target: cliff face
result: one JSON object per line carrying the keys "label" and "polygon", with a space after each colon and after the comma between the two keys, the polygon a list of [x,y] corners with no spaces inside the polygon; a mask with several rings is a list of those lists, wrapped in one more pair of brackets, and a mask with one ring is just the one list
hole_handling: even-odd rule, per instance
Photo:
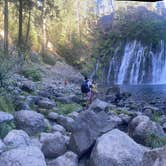
{"label": "cliff face", "polygon": [[166,68],[166,48],[165,44],[166,38],[166,19],[164,15],[160,15],[156,12],[147,10],[145,7],[127,7],[126,11],[120,10],[110,15],[104,16],[99,20],[99,25],[101,32],[99,40],[99,53],[100,58],[102,74],[102,78],[105,82],[109,83],[124,84],[124,83],[131,84],[154,83],[166,83],[164,75]]}

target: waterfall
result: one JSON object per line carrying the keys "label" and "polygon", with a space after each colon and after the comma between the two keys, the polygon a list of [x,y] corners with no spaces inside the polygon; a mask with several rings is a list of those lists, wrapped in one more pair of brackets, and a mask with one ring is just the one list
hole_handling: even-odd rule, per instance
{"label": "waterfall", "polygon": [[110,77],[110,72],[111,74],[113,73],[117,75],[116,78],[114,75],[114,82],[118,84],[142,84],[146,83],[157,84],[162,84],[166,83],[166,45],[164,41],[160,41],[160,43],[154,46],[154,45],[147,46],[143,45],[141,42],[134,40],[136,41],[129,42],[125,45],[124,49],[124,53],[123,54],[121,59],[120,57],[120,64],[117,71],[117,63],[114,57],[118,55],[114,55],[114,56],[110,62],[110,63],[107,76],[107,83]]}

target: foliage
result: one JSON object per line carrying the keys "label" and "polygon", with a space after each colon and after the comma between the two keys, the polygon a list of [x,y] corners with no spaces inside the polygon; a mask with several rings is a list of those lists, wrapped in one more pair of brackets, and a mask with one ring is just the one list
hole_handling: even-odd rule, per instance
{"label": "foliage", "polygon": [[15,129],[15,124],[12,122],[7,122],[0,124],[0,138],[4,138],[11,130]]}
{"label": "foliage", "polygon": [[26,68],[22,70],[21,73],[23,75],[27,78],[32,80],[36,82],[39,81],[41,81],[42,77],[40,70],[33,68]]}
{"label": "foliage", "polygon": [[58,109],[58,113],[61,114],[68,114],[74,111],[76,111],[82,108],[81,107],[81,106],[77,104],[73,103],[69,104],[64,104],[59,102],[57,103]]}
{"label": "foliage", "polygon": [[14,112],[14,107],[13,103],[11,99],[11,96],[7,95],[2,96],[2,92],[0,98],[0,110],[6,112],[11,112],[9,113]]}
{"label": "foliage", "polygon": [[0,86],[3,87],[4,87],[9,79],[17,70],[18,65],[17,67],[16,65],[17,59],[16,59],[12,57],[5,57],[1,51],[0,54],[0,65],[1,63],[0,68]]}
{"label": "foliage", "polygon": [[54,56],[45,54],[42,56],[42,59],[44,63],[52,66],[56,64],[56,61]]}
{"label": "foliage", "polygon": [[165,145],[166,145],[166,137],[164,136],[160,137],[155,135],[156,134],[149,134],[145,142],[146,142],[146,146],[148,146],[154,148],[161,147]]}
{"label": "foliage", "polygon": [[156,122],[160,122],[160,119],[161,115],[157,112],[153,112],[151,117],[151,121],[152,120]]}

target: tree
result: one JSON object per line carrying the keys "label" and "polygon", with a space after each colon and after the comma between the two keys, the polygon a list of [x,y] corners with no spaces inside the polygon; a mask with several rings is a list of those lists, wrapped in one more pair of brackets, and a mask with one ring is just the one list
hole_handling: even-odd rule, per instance
{"label": "tree", "polygon": [[8,0],[5,0],[4,3],[5,3],[4,6],[4,51],[5,55],[8,55]]}

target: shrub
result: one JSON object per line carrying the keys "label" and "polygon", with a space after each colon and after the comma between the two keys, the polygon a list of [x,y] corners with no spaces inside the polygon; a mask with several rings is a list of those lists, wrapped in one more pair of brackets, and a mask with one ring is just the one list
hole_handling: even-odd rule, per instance
{"label": "shrub", "polygon": [[4,138],[11,130],[15,129],[15,124],[12,122],[8,122],[0,124],[0,138]]}
{"label": "shrub", "polygon": [[154,112],[152,115],[151,120],[155,121],[156,122],[160,122],[160,114],[158,112]]}
{"label": "shrub", "polygon": [[43,61],[44,63],[52,66],[56,64],[56,60],[55,57],[54,57],[50,55],[45,54],[44,56],[43,54]]}
{"label": "shrub", "polygon": [[33,69],[27,68],[29,69],[23,69],[21,72],[22,76],[23,75],[27,78],[32,80],[36,82],[39,81],[41,81],[42,77],[42,76],[39,70],[35,69],[31,68]]}
{"label": "shrub", "polygon": [[145,141],[146,146],[148,146],[154,148],[161,147],[165,145],[166,145],[166,137],[164,136],[160,137],[155,135],[155,134],[152,133],[151,135],[150,133]]}
{"label": "shrub", "polygon": [[82,108],[79,104],[74,103],[68,104],[63,104],[59,102],[57,103],[58,109],[58,113],[61,114],[68,114],[72,112]]}
{"label": "shrub", "polygon": [[10,96],[5,96],[7,95],[3,96],[0,96],[0,110],[6,112],[11,112],[9,113],[14,112],[14,106],[11,100],[10,101]]}

